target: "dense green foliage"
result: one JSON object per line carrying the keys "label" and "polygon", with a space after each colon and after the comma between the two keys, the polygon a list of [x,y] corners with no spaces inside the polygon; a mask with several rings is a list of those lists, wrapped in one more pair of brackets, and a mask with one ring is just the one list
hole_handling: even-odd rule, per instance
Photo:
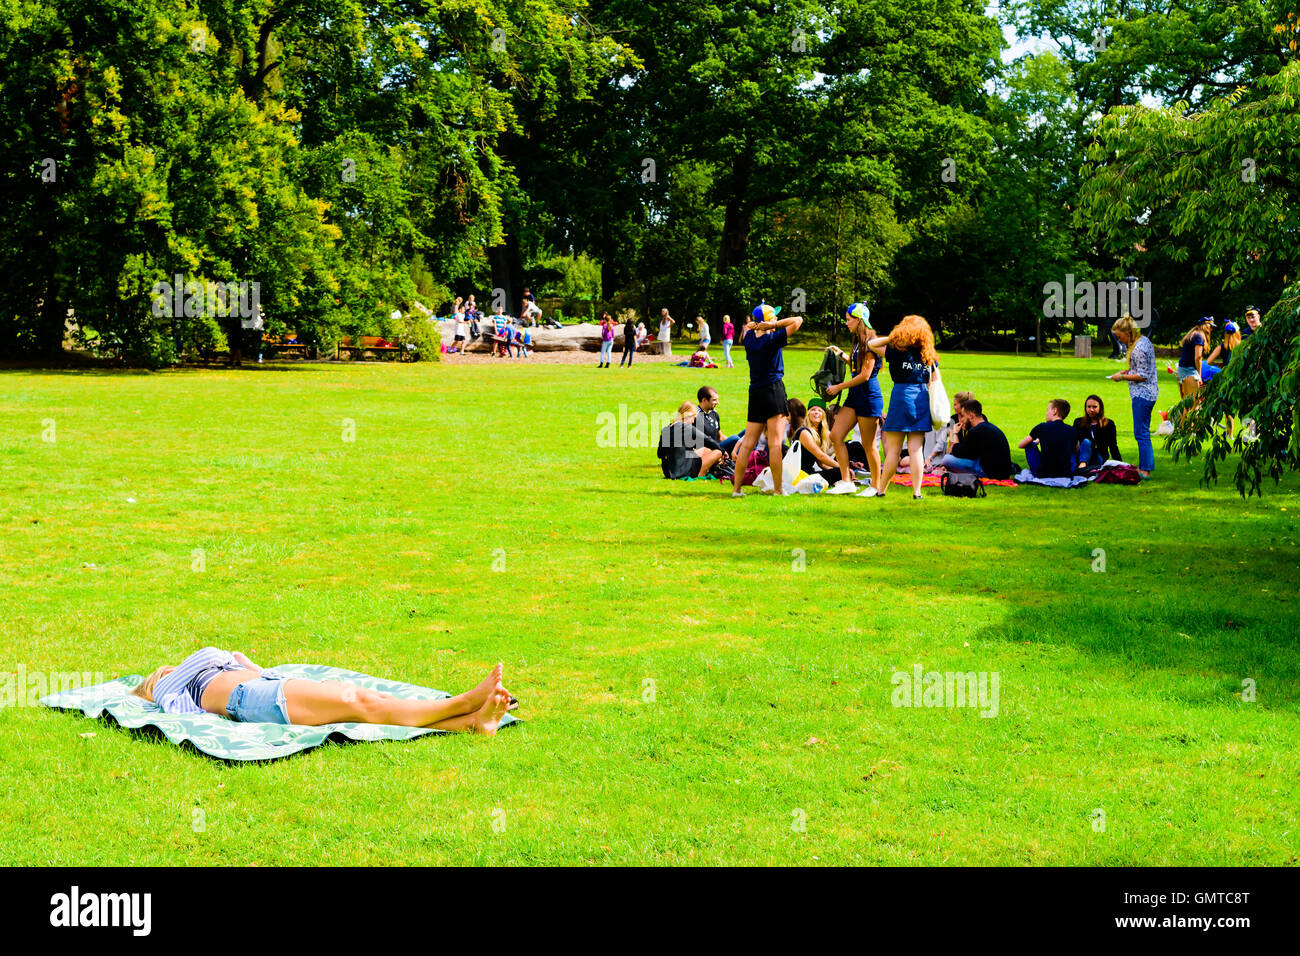
{"label": "dense green foliage", "polygon": [[[1105,333],[1113,316],[1048,313],[1045,284],[1115,281],[1130,273],[1151,284],[1158,316],[1152,338],[1170,344],[1199,316],[1237,317],[1248,300],[1268,310],[1282,299],[1300,254],[1298,14],[1288,0],[1007,0],[992,17],[978,0],[797,0],[783,5],[707,0],[445,0],[0,0],[0,357],[59,352],[71,309],[76,344],[153,365],[248,340],[239,316],[156,309],[156,283],[257,283],[268,332],[293,331],[326,350],[342,335],[372,332],[433,342],[434,330],[387,319],[392,310],[428,306],[445,315],[451,295],[473,292],[514,312],[525,284],[571,315],[632,308],[646,318],[667,305],[683,322],[745,313],[760,297],[809,316],[809,328],[833,329],[846,302],[868,300],[882,329],[907,312],[926,314],[948,347]],[[1273,443],[1243,454],[1244,483],[1287,461]],[[1214,409],[1246,415],[1248,398],[1229,369]],[[1038,41],[1003,63],[1002,23]],[[1287,383],[1297,355],[1287,340],[1277,366]]]}

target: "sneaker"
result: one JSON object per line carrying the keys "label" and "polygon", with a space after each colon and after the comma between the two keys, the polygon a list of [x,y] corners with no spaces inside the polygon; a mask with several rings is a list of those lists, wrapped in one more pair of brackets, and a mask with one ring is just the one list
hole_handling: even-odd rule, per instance
{"label": "sneaker", "polygon": [[841,479],[834,484],[831,488],[829,488],[827,493],[834,495],[838,495],[851,494],[857,491],[857,489],[853,482]]}
{"label": "sneaker", "polygon": [[741,498],[745,497],[744,492],[732,490],[734,491],[730,494],[732,498]]}
{"label": "sneaker", "polygon": [[865,498],[884,497],[872,485],[868,485],[863,491],[859,492],[856,496]]}

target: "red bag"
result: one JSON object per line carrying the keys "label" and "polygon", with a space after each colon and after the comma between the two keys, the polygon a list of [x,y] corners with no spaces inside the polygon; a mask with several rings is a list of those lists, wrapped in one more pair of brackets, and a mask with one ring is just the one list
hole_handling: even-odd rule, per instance
{"label": "red bag", "polygon": [[1131,464],[1123,464],[1104,466],[1098,472],[1095,479],[1095,483],[1110,483],[1134,485],[1139,484],[1141,480],[1140,470]]}
{"label": "red bag", "polygon": [[744,473],[741,483],[742,487],[753,484],[757,476],[769,463],[768,454],[766,450],[755,450],[750,456],[748,465]]}

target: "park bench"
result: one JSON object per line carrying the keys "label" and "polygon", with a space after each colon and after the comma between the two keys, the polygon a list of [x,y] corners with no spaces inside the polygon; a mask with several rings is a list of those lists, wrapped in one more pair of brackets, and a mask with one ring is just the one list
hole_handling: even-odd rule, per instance
{"label": "park bench", "polygon": [[385,341],[381,336],[361,336],[359,343],[354,344],[351,337],[345,336],[336,349],[336,358],[342,358],[344,352],[355,359],[358,355],[363,359],[367,353],[373,354],[378,358],[383,359],[387,357],[400,361],[418,357],[418,353],[412,351],[401,345],[393,345],[379,344]]}
{"label": "park bench", "polygon": [[263,350],[270,355],[281,353],[293,354],[305,357],[309,354],[309,346],[298,340],[296,332],[289,332],[284,340],[276,336],[263,335]]}

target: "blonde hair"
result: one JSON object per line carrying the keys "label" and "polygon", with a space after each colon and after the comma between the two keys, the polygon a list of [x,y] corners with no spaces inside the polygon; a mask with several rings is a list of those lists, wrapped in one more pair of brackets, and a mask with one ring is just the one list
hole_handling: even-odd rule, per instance
{"label": "blonde hair", "polygon": [[689,401],[681,404],[675,413],[672,420],[676,422],[684,421],[688,414],[694,418],[696,414],[696,405]]}
{"label": "blonde hair", "polygon": [[1202,336],[1204,340],[1204,345],[1208,347],[1210,335],[1212,334],[1212,326],[1207,322],[1201,322],[1190,329],[1184,336],[1180,344],[1188,344],[1192,335],[1199,332]]}
{"label": "blonde hair", "polygon": [[814,426],[809,420],[814,407],[807,408],[805,417],[804,424],[815,437],[822,451],[829,454],[833,447],[826,407],[818,405],[814,408],[820,408],[823,414],[820,425]]}
{"label": "blonde hair", "polygon": [[894,328],[888,337],[890,346],[896,349],[918,348],[921,354],[922,361],[928,365],[938,365],[938,358],[934,343],[933,331],[925,319],[918,315],[907,315]]}
{"label": "blonde hair", "polygon": [[1131,314],[1126,313],[1112,324],[1111,334],[1119,333],[1123,334],[1127,340],[1129,347],[1127,351],[1127,369],[1131,371],[1131,363],[1135,345],[1142,334]]}
{"label": "blonde hair", "polygon": [[1229,350],[1235,350],[1240,344],[1242,340],[1240,330],[1225,334],[1224,343]]}

